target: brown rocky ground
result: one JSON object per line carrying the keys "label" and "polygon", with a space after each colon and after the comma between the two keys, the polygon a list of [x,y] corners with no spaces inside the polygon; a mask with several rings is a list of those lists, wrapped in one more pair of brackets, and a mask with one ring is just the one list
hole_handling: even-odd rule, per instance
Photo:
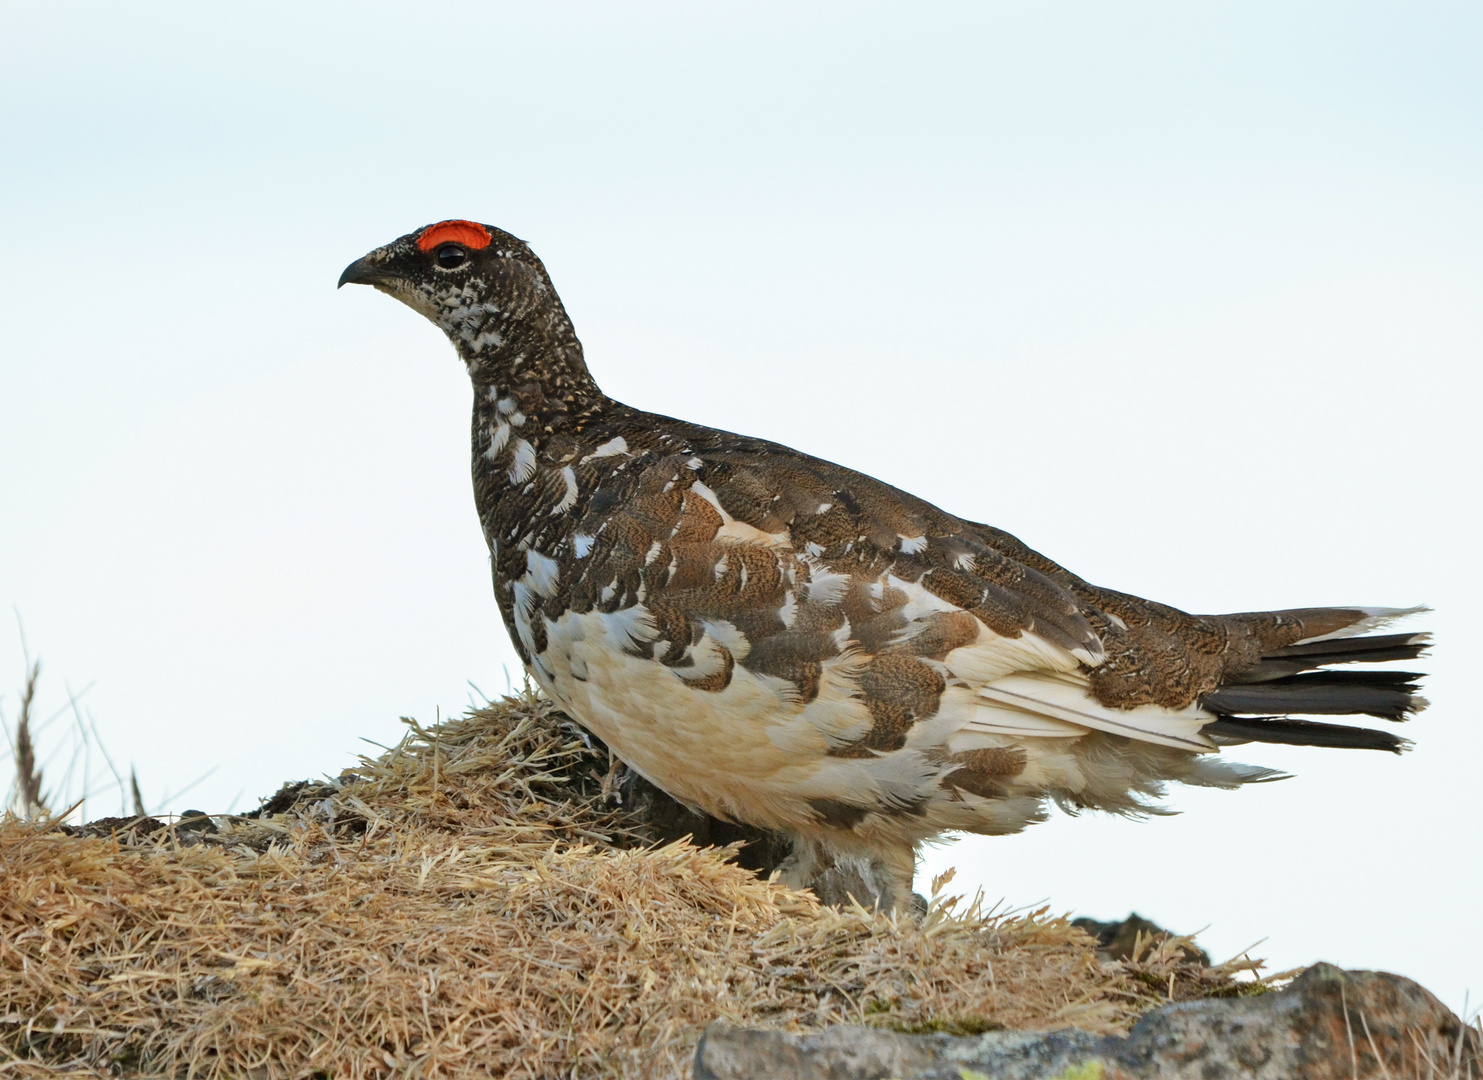
{"label": "brown rocky ground", "polygon": [[181,820],[111,819],[76,828],[0,820],[0,1074],[23,1077],[74,1075],[242,1077],[688,1076],[699,1037],[711,1023],[805,1034],[848,1023],[888,1032],[961,1034],[1075,1028],[1097,1037],[1124,1035],[1143,1015],[1167,1002],[1241,998],[1266,991],[1246,959],[1214,968],[1197,961],[1187,939],[1143,938],[1115,959],[1079,928],[1047,911],[1004,913],[937,896],[922,920],[897,920],[851,904],[836,908],[758,877],[784,850],[775,839],[691,815],[645,785],[611,771],[607,754],[545,701],[526,694],[425,731],[413,723],[399,746],[332,781],[289,785],[252,816],[182,815]]}

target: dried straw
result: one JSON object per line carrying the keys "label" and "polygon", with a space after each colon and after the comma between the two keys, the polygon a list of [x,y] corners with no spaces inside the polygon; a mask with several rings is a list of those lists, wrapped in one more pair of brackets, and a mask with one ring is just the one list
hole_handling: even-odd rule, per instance
{"label": "dried straw", "polygon": [[425,731],[413,723],[400,745],[330,784],[306,785],[268,804],[266,816],[174,823],[116,819],[79,830],[0,820],[0,1076],[93,1075],[239,1077],[684,1077],[698,1037],[709,1021],[809,1030],[840,1022],[868,1022],[907,1030],[1120,1029],[1166,997],[1235,992],[1232,971],[1189,966],[1175,942],[1150,947],[1136,964],[1103,963],[1083,933],[1045,910],[1012,916],[938,898],[920,923],[826,906],[735,866],[727,849],[635,846],[643,835],[602,793],[607,761],[549,703],[526,694]]}

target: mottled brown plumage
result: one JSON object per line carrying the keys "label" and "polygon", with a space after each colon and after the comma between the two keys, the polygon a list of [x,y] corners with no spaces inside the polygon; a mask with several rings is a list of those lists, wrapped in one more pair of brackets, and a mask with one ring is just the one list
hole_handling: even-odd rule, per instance
{"label": "mottled brown plumage", "polygon": [[473,471],[477,509],[492,556],[496,599],[517,651],[538,684],[632,767],[672,795],[715,816],[788,832],[797,842],[790,880],[805,884],[825,860],[856,859],[887,873],[886,902],[903,903],[909,894],[915,844],[948,828],[1002,834],[1042,818],[1045,799],[1120,812],[1144,812],[1167,780],[1230,787],[1274,774],[1218,759],[1219,743],[1260,739],[1397,749],[1403,741],[1379,731],[1275,719],[1270,714],[1370,712],[1396,719],[1419,706],[1412,675],[1328,670],[1331,664],[1416,657],[1423,635],[1354,636],[1403,612],[1351,608],[1199,616],[1089,584],[1000,530],[960,519],[883,482],[787,447],[640,411],[606,397],[591,379],[572,326],[540,261],[509,233],[468,222],[444,222],[406,236],[352,264],[341,280],[374,284],[430,318],[447,332],[474,382]]}

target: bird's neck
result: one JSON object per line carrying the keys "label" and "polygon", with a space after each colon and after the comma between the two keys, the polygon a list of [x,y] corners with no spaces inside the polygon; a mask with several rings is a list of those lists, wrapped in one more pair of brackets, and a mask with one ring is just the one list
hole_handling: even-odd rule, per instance
{"label": "bird's neck", "polygon": [[[620,405],[604,396],[586,370],[581,347],[569,325],[553,322],[550,334],[531,333],[527,324],[489,325],[467,337],[450,334],[469,371],[474,391],[471,443],[473,479],[483,530],[493,553],[503,551],[517,562],[519,543],[551,546],[574,526],[566,511],[575,507],[578,494],[573,466],[583,454],[584,431]],[[523,568],[512,563],[501,572],[518,575]],[[542,522],[533,537],[531,521]]]}
{"label": "bird's neck", "polygon": [[507,427],[511,443],[516,435],[536,449],[542,449],[554,436],[579,430],[610,403],[587,371],[581,344],[559,302],[536,310],[502,310],[490,304],[468,313],[448,333],[468,372],[474,387],[475,449],[477,453],[481,421],[487,429],[486,436],[497,443],[502,437],[497,431]]}

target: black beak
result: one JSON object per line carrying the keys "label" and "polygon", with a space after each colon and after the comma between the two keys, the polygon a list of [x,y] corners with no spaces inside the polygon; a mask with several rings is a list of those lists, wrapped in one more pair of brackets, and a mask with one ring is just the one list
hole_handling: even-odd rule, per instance
{"label": "black beak", "polygon": [[380,267],[371,261],[372,256],[368,255],[357,260],[349,265],[340,276],[337,288],[342,287],[347,283],[356,284],[381,285],[388,284],[389,280]]}

